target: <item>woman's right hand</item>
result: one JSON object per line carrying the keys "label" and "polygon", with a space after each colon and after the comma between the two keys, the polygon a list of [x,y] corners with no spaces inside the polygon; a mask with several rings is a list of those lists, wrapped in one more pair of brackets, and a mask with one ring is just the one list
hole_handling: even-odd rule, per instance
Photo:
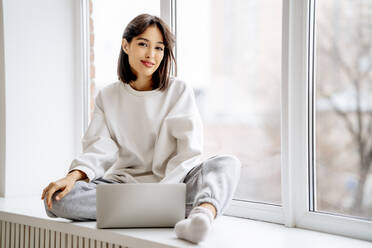
{"label": "woman's right hand", "polygon": [[77,181],[85,177],[85,173],[76,170],[71,172],[67,176],[49,184],[46,188],[44,188],[41,198],[43,201],[45,197],[47,197],[46,202],[49,209],[53,208],[52,207],[52,197],[55,192],[59,190],[63,191],[56,196],[56,200],[59,200],[63,198],[66,194],[70,192],[74,185],[76,181]]}

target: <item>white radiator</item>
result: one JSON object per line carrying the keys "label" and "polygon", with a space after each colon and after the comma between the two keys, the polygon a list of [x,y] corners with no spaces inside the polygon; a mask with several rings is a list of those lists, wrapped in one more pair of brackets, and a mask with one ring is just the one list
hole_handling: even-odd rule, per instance
{"label": "white radiator", "polygon": [[58,248],[126,248],[167,248],[200,247],[192,245],[188,242],[176,238],[173,228],[145,228],[101,229],[97,228],[95,221],[73,221],[62,218],[50,218],[46,216],[44,204],[40,199],[40,196],[31,196],[29,197],[14,197],[6,198],[0,197],[0,248]]}
{"label": "white radiator", "polygon": [[106,242],[88,238],[52,230],[46,228],[42,228],[0,220],[0,247],[3,248],[129,248],[126,246],[118,245]]}

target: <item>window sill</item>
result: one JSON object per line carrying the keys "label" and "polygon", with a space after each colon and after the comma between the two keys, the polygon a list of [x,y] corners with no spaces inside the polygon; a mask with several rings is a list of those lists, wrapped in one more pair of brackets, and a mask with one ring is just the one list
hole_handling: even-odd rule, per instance
{"label": "window sill", "polygon": [[235,247],[269,247],[283,248],[300,247],[320,247],[357,248],[372,247],[370,242],[302,229],[294,228],[287,228],[282,225],[263,222],[235,217],[223,216],[217,219],[214,224],[208,239],[204,242],[198,245],[194,245],[190,243],[176,238],[173,228],[146,228],[124,229],[96,229],[96,222],[72,222],[68,220],[60,218],[49,218],[45,213],[43,203],[38,197],[29,197],[25,198],[0,198],[0,220],[14,223],[18,223],[32,226],[40,228],[47,228],[51,230],[94,239],[117,244],[124,244],[129,247]]}

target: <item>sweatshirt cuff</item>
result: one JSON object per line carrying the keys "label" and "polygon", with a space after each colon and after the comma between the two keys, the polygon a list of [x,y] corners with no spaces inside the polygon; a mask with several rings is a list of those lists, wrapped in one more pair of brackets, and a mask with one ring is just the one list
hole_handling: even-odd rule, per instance
{"label": "sweatshirt cuff", "polygon": [[94,171],[87,167],[85,166],[79,165],[75,167],[70,169],[68,173],[69,173],[74,170],[79,170],[83,172],[87,175],[89,181],[87,182],[90,182],[95,179],[95,175]]}

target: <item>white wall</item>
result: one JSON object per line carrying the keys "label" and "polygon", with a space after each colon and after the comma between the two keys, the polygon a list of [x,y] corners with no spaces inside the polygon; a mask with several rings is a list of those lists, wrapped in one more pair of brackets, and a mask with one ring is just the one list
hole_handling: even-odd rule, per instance
{"label": "white wall", "polygon": [[[0,72],[3,68],[5,73],[0,73],[0,127],[0,156],[0,181],[0,196],[7,197],[36,194],[41,195],[42,188],[52,181],[64,176],[67,172],[69,165],[80,147],[76,146],[81,137],[80,118],[74,118],[81,114],[81,100],[80,96],[81,84],[79,79],[79,29],[79,1],[69,0],[2,0],[3,24],[3,38],[0,31]],[[2,64],[1,42],[2,38],[4,42],[4,64]],[[4,149],[1,145],[5,139],[5,160],[3,155]],[[4,87],[5,89],[5,107],[2,103],[4,99]],[[5,123],[5,138],[1,132],[4,128]]]}

